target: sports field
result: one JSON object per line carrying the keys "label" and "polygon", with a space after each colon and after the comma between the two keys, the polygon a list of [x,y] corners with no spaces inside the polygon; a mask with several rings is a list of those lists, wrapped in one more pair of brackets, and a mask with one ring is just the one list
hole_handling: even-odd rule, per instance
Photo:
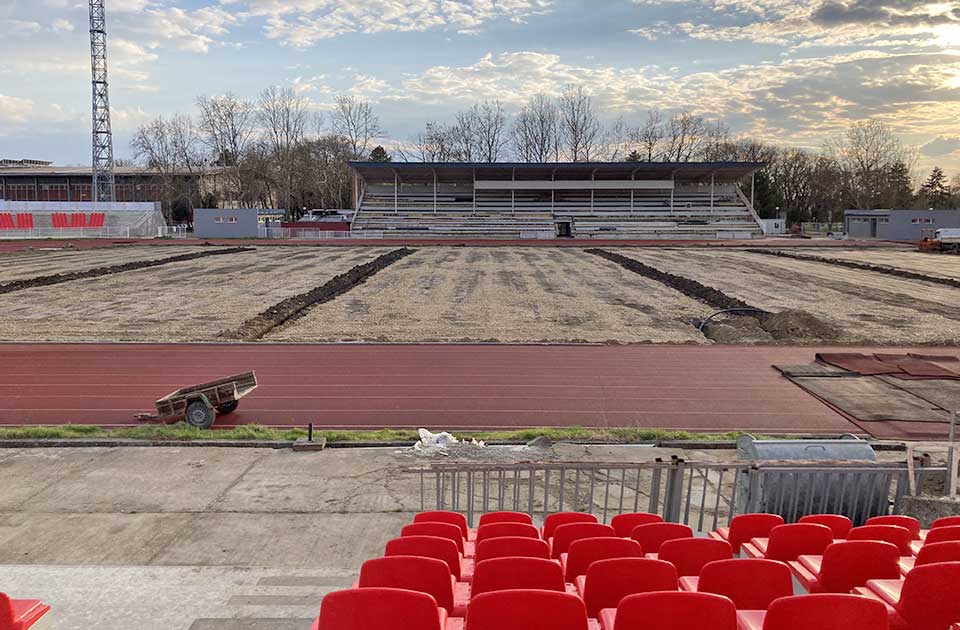
{"label": "sports field", "polygon": [[[960,336],[960,257],[925,254],[904,249],[789,249],[803,260],[766,254],[747,248],[652,247],[605,249],[655,269],[716,290],[724,296],[771,313],[786,311],[815,317],[817,327],[802,334],[763,331],[752,317],[719,318],[723,335],[699,330],[701,321],[720,309],[695,290],[677,289],[580,248],[431,246],[418,248],[330,298],[305,304],[293,318],[278,318],[274,327],[253,340],[280,342],[378,341],[383,342],[743,343],[913,345],[954,345]],[[44,249],[0,255],[0,341],[141,341],[174,342],[221,341],[227,332],[286,300],[323,286],[332,279],[397,248],[391,247],[253,247],[157,245],[76,250]],[[874,269],[839,266],[837,260],[879,267]],[[79,277],[49,277],[73,273]]]}

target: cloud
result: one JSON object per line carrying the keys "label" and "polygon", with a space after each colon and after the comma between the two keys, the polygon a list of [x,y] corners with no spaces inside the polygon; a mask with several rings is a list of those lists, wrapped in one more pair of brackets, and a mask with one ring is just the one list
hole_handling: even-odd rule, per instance
{"label": "cloud", "polygon": [[192,11],[187,11],[177,7],[144,8],[137,16],[123,21],[121,28],[126,32],[135,34],[154,47],[170,47],[181,51],[199,53],[207,53],[211,47],[218,43],[217,38],[227,35],[230,27],[240,22],[240,17],[218,6],[205,6]]}
{"label": "cloud", "polygon": [[33,101],[23,98],[5,95],[0,92],[0,130],[4,126],[16,123],[27,123],[33,110]]}
{"label": "cloud", "polygon": [[[319,41],[352,33],[417,32],[443,28],[462,33],[475,33],[487,23],[502,19],[520,23],[531,16],[543,13],[550,9],[552,0],[367,0],[363,2],[352,0],[245,0],[245,15],[265,17],[265,35],[271,39],[277,39],[293,47],[308,48]],[[239,4],[241,0],[229,0],[228,4]]]}
{"label": "cloud", "polygon": [[938,157],[948,155],[952,153],[960,151],[960,136],[951,137],[943,136],[938,136],[922,146],[920,150],[922,154],[932,157]]}
{"label": "cloud", "polygon": [[[666,0],[676,5],[689,8],[698,7],[712,9],[712,14],[706,19],[680,21],[676,28],[666,25],[634,29],[636,34],[649,38],[674,36],[680,33],[693,39],[734,42],[745,41],[798,48],[818,46],[849,47],[864,45],[875,47],[918,48],[929,45],[942,46],[944,29],[951,31],[954,44],[960,36],[960,5],[956,2],[920,0],[828,0],[816,2],[787,2],[780,0],[710,0],[694,3],[677,0]],[[638,4],[663,4],[665,0],[633,0]]]}

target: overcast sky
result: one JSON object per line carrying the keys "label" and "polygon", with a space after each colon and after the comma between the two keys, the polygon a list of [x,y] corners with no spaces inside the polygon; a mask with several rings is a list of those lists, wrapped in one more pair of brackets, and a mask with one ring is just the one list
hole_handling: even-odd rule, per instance
{"label": "overcast sky", "polygon": [[[582,82],[600,102],[604,118],[640,122],[648,108],[691,111],[725,120],[735,132],[778,143],[814,147],[854,121],[874,116],[890,123],[906,142],[919,149],[919,168],[940,164],[952,175],[960,171],[960,1],[866,0],[107,0],[110,81],[116,156],[128,158],[131,129],[157,114],[192,112],[195,95],[232,92],[253,98],[267,84],[293,85],[322,109],[341,91],[373,100],[389,138],[409,139],[427,119],[444,119],[478,99],[499,98],[512,112],[534,92],[558,93],[566,83]],[[59,164],[89,164],[90,87],[86,0],[0,0],[0,157],[50,159]]]}

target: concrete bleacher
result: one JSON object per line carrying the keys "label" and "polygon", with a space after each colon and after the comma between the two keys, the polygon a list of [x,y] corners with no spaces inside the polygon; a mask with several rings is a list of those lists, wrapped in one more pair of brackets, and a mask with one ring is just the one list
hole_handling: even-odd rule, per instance
{"label": "concrete bleacher", "polygon": [[436,192],[425,186],[405,186],[395,191],[392,186],[369,186],[363,195],[352,229],[357,232],[380,232],[389,237],[425,237],[546,238],[558,234],[558,224],[569,223],[571,236],[581,238],[666,239],[748,239],[762,237],[762,229],[745,201],[729,186],[715,191],[692,189],[641,191],[561,191],[501,191],[479,190],[475,193],[461,186],[439,186]]}
{"label": "concrete bleacher", "polygon": [[165,219],[154,203],[134,203],[98,204],[75,202],[17,202],[0,200],[0,238],[149,238],[158,236],[158,227],[165,226]]}

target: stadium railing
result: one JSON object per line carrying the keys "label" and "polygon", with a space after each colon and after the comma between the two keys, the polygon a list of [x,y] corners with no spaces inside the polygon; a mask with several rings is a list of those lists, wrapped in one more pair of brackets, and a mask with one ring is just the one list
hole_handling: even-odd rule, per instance
{"label": "stadium railing", "polygon": [[97,228],[74,228],[36,227],[28,229],[8,229],[0,233],[0,238],[7,239],[42,239],[49,238],[64,239],[87,238],[131,238],[131,227],[106,226]]}

